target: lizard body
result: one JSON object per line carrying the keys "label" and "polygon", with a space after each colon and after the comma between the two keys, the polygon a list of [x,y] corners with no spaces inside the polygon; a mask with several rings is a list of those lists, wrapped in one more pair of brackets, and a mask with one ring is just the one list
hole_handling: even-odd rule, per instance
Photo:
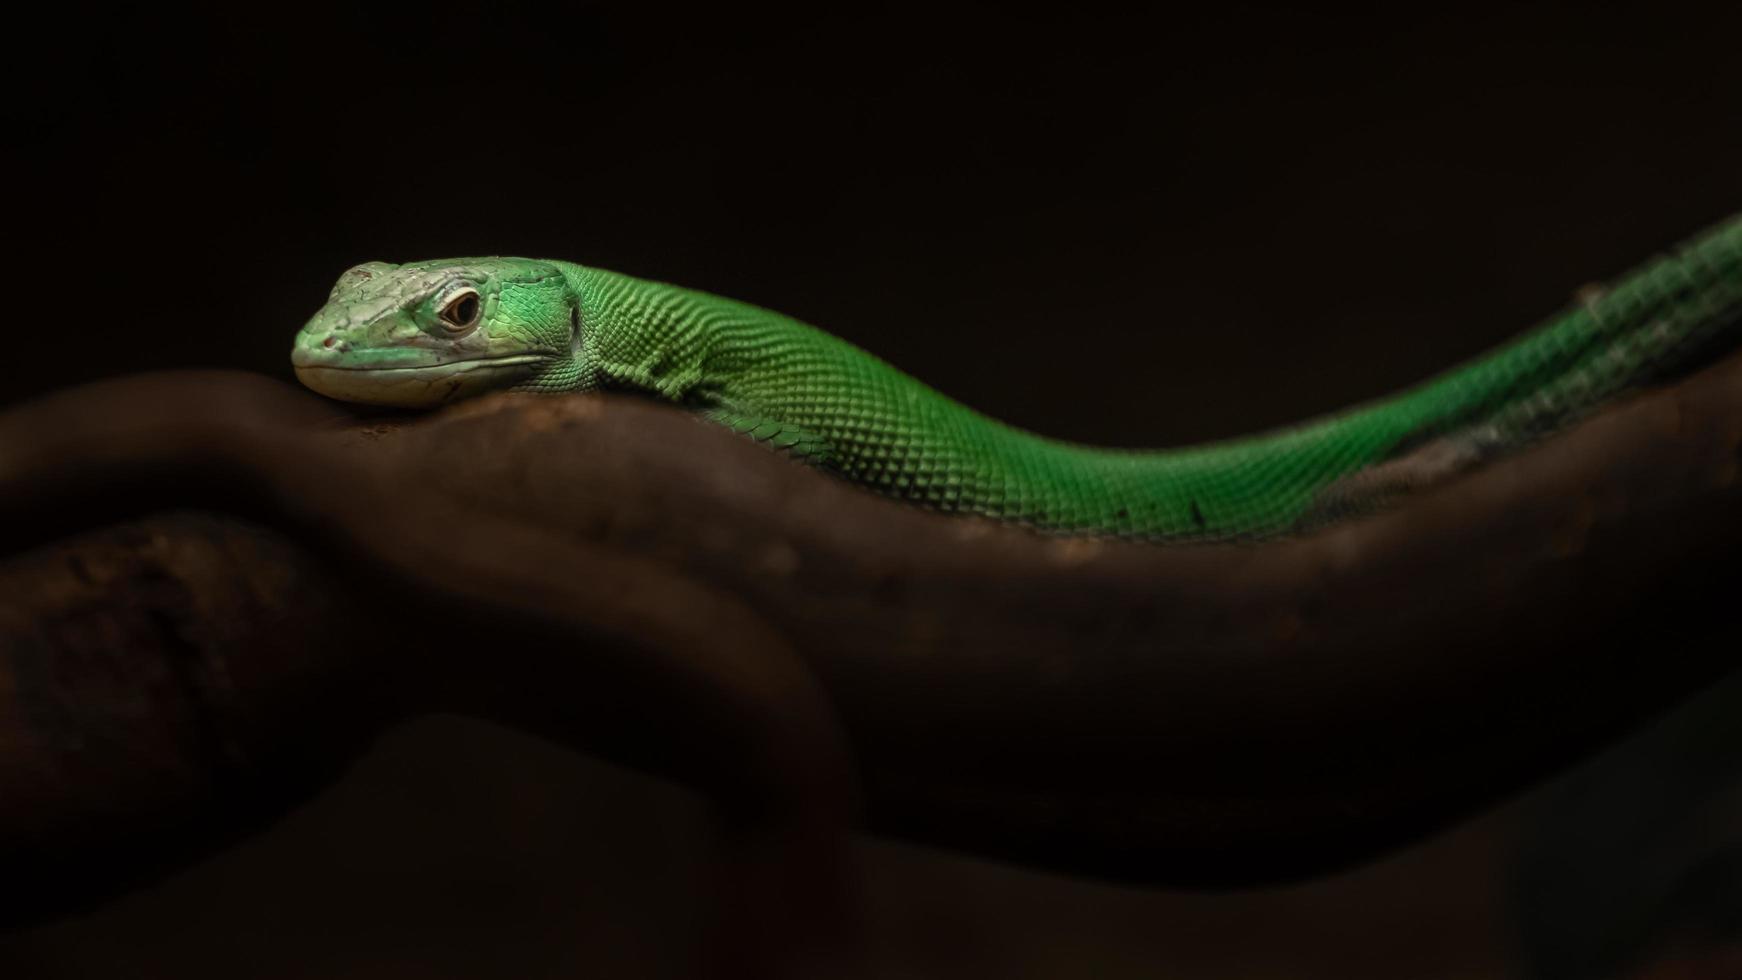
{"label": "lizard body", "polygon": [[1160,451],[1098,448],[1029,434],[969,409],[857,347],[789,317],[734,300],[573,263],[501,257],[365,264],[347,271],[295,341],[291,357],[300,380],[323,395],[359,402],[424,408],[495,390],[554,393],[631,389],[680,406],[871,489],[939,510],[974,514],[1050,532],[1168,541],[1271,538],[1373,508],[1393,496],[1539,439],[1632,390],[1702,365],[1742,334],[1742,217],[1736,217],[1637,267],[1506,345],[1396,395],[1271,432],[1207,445]]}

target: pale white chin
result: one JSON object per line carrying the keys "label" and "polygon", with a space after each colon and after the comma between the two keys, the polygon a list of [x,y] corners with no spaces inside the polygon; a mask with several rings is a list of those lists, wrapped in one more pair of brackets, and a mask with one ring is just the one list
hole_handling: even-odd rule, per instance
{"label": "pale white chin", "polygon": [[295,374],[304,385],[322,395],[344,401],[367,404],[411,408],[430,408],[468,397],[507,389],[534,376],[546,357],[533,355],[451,362],[447,364],[412,368],[350,369],[316,366],[295,366]]}

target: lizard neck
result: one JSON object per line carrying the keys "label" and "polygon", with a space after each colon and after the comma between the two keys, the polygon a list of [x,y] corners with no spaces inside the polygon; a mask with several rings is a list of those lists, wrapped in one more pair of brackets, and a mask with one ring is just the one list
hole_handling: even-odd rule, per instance
{"label": "lizard neck", "polygon": [[576,355],[596,387],[634,390],[670,402],[692,405],[710,403],[708,392],[718,386],[710,383],[710,356],[720,323],[714,307],[725,301],[678,287],[587,266],[569,265],[563,269],[580,304],[581,318]]}

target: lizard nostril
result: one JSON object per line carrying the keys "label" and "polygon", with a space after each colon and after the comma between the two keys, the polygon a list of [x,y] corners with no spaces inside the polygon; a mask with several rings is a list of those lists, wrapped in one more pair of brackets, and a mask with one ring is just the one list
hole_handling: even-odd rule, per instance
{"label": "lizard nostril", "polygon": [[334,336],[330,335],[325,338],[322,346],[325,348],[330,348],[334,346],[335,342]]}

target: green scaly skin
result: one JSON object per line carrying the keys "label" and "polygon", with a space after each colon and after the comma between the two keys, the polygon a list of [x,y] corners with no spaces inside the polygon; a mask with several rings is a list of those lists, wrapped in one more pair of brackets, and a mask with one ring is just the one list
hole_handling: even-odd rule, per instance
{"label": "green scaly skin", "polygon": [[1549,434],[1627,392],[1706,364],[1742,336],[1742,219],[1741,215],[1654,259],[1505,346],[1397,395],[1271,433],[1166,452],[1104,449],[1046,439],[976,413],[858,348],[789,317],[732,300],[571,263],[496,257],[357,266],[340,277],[328,302],[297,335],[291,358],[301,381],[331,398],[382,405],[428,407],[491,391],[567,392],[624,389],[655,395],[869,488],[943,511],[970,513],[1052,532],[1159,540],[1248,539],[1297,532],[1357,512]]}

